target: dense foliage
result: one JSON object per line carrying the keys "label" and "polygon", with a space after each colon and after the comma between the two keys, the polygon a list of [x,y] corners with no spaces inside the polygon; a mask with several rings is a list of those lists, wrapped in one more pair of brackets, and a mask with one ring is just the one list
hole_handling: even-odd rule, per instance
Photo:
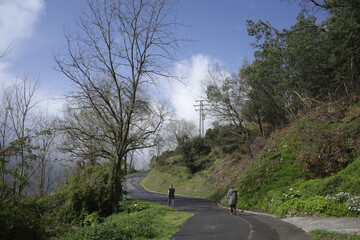
{"label": "dense foliage", "polygon": [[179,212],[171,208],[147,202],[129,200],[122,204],[123,213],[115,214],[108,218],[103,223],[92,222],[89,226],[77,228],[71,233],[59,238],[51,238],[54,240],[81,240],[85,239],[98,240],[108,240],[112,239],[119,240],[144,239],[167,239],[172,235],[180,228],[182,224],[191,214],[183,212]]}
{"label": "dense foliage", "polygon": [[[358,42],[360,19],[358,15],[359,3],[355,1],[347,1],[336,0],[332,1],[322,1],[318,4],[314,1],[308,3],[298,15],[296,23],[288,29],[280,31],[272,26],[270,22],[247,20],[248,34],[255,38],[254,46],[254,61],[245,63],[240,67],[239,72],[232,75],[224,73],[223,69],[218,69],[210,73],[205,92],[209,106],[209,112],[215,119],[215,128],[209,131],[209,136],[227,133],[227,137],[217,140],[222,143],[228,142],[226,150],[223,146],[222,151],[234,151],[240,148],[251,156],[254,150],[252,144],[260,137],[269,137],[274,131],[284,128],[305,114],[317,108],[322,108],[327,104],[331,105],[344,97],[350,99],[359,92],[359,68],[360,51]],[[344,153],[337,152],[337,156],[322,155],[324,162],[308,163],[309,168],[317,168],[316,163],[321,167],[328,157],[337,158]],[[326,18],[321,22],[311,13],[314,9]],[[333,147],[338,144],[343,144],[342,139],[333,138]],[[336,164],[331,167],[335,172],[342,168]],[[323,177],[332,174],[331,170],[324,172]],[[327,133],[323,132],[323,140],[327,139]],[[209,142],[213,147],[215,142]]]}
{"label": "dense foliage", "polygon": [[199,137],[195,137],[191,139],[185,136],[179,143],[178,147],[173,151],[166,151],[158,157],[154,157],[152,161],[154,166],[160,166],[158,167],[170,165],[174,163],[186,167],[190,174],[193,174],[199,171],[206,169],[212,162],[212,158],[207,155],[212,151],[209,145],[203,138]]}
{"label": "dense foliage", "polygon": [[112,215],[109,190],[109,166],[105,165],[89,166],[78,172],[66,182],[62,188],[57,192],[37,200],[25,196],[14,198],[9,196],[0,198],[0,238],[6,240],[33,240],[58,239],[65,240],[88,239],[146,239],[161,238],[165,239],[174,234],[191,214],[177,211],[171,208],[145,202],[130,200],[125,200],[120,203],[121,212]]}
{"label": "dense foliage", "polygon": [[45,229],[44,228],[45,226],[40,214],[43,206],[40,202],[25,196],[21,197],[12,195],[5,196],[0,196],[0,239],[8,240],[12,239],[16,240],[21,239],[27,239],[31,240],[40,239],[46,239]]}
{"label": "dense foliage", "polygon": [[269,124],[272,129],[282,127],[297,118],[301,114],[326,102],[332,102],[342,97],[359,91],[359,74],[360,48],[358,39],[360,35],[359,3],[355,1],[337,1],[326,1],[326,7],[318,7],[327,13],[329,17],[320,23],[305,9],[298,14],[297,23],[290,28],[280,31],[272,27],[270,23],[262,21],[256,22],[248,20],[248,32],[250,36],[254,36],[256,40],[253,45],[255,49],[255,60],[242,66],[238,74],[225,78],[217,77],[217,83],[213,80],[207,87],[208,102],[214,107],[213,112],[217,113],[222,108],[222,117],[227,116],[228,123],[234,122],[234,119],[238,119],[238,125],[243,128],[246,121],[258,124],[260,132],[265,133],[264,125]]}
{"label": "dense foliage", "polygon": [[35,199],[25,195],[19,195],[9,191],[5,195],[4,192],[0,195],[1,239],[35,239],[39,240],[43,239],[47,239],[51,236],[57,235],[67,231],[75,226],[87,225],[90,220],[98,221],[111,214],[111,206],[109,202],[109,167],[106,165],[97,165],[99,166],[89,167],[78,172],[66,182],[62,188],[57,192],[38,199]]}
{"label": "dense foliage", "polygon": [[48,197],[48,202],[58,204],[56,214],[60,215],[63,222],[83,225],[86,220],[91,214],[95,213],[100,217],[106,217],[111,214],[110,193],[110,167],[107,165],[100,165],[96,166],[91,166],[81,170],[74,174],[64,185],[58,192]]}

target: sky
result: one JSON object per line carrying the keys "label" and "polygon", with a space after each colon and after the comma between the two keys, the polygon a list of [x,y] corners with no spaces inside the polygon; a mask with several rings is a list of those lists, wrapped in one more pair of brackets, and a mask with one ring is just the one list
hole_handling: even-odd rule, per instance
{"label": "sky", "polygon": [[[182,38],[191,39],[192,41],[184,45],[178,55],[179,62],[174,64],[174,70],[186,78],[187,85],[176,83],[166,89],[163,94],[177,111],[178,117],[197,123],[199,117],[194,108],[195,100],[203,98],[203,87],[201,83],[205,80],[208,69],[216,63],[220,63],[228,72],[236,72],[245,59],[252,60],[254,51],[249,44],[255,40],[248,36],[245,23],[247,19],[268,21],[278,29],[288,28],[296,22],[296,18],[300,10],[299,5],[293,0],[177,0],[175,11],[178,21],[184,25],[178,33]],[[71,82],[55,69],[54,55],[60,51],[66,44],[64,33],[66,29],[72,30],[76,29],[75,24],[85,4],[86,0],[0,0],[0,55],[10,46],[9,52],[4,58],[0,59],[0,89],[13,81],[18,77],[29,76],[40,81],[39,95],[46,99],[45,103],[55,111],[60,109],[63,102],[61,97],[72,88]]]}

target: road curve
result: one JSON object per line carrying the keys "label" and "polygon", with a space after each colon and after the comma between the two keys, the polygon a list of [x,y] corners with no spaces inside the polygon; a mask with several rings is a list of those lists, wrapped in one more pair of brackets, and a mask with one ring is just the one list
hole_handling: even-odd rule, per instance
{"label": "road curve", "polygon": [[[258,240],[310,240],[310,236],[306,232],[292,224],[291,224],[272,217],[239,212],[237,215],[230,215],[230,211],[219,208],[215,202],[209,200],[198,198],[179,196],[176,195],[175,208],[179,210],[193,213],[194,215],[186,221],[181,230],[176,233],[171,239],[178,240]],[[146,190],[140,185],[140,181],[148,173],[137,173],[126,178],[126,185],[129,197],[157,203],[166,205],[167,199],[165,194],[150,192]]]}

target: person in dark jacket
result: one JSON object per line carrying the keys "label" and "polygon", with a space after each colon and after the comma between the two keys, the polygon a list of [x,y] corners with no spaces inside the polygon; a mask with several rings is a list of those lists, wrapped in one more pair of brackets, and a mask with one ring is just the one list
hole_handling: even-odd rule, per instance
{"label": "person in dark jacket", "polygon": [[169,189],[168,190],[168,206],[170,206],[174,207],[175,205],[175,187],[174,189],[173,185],[170,185]]}
{"label": "person in dark jacket", "polygon": [[231,214],[236,214],[236,206],[238,199],[237,192],[234,187],[231,187],[229,191],[228,190],[227,199],[230,205]]}

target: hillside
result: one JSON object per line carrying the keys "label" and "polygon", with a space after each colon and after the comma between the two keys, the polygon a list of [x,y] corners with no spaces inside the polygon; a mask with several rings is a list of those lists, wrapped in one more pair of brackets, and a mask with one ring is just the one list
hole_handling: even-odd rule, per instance
{"label": "hillside", "polygon": [[[338,216],[360,216],[360,103],[358,98],[352,98],[318,108],[301,117],[285,128],[274,132],[265,140],[256,137],[251,146],[254,150],[252,157],[240,150],[230,153],[226,153],[217,147],[212,147],[210,153],[200,157],[202,163],[206,163],[203,169],[192,174],[181,159],[184,157],[177,151],[167,152],[155,160],[154,165],[149,174],[142,182],[146,187],[152,190],[165,192],[170,184],[174,184],[178,194],[184,194],[204,197],[220,201],[225,204],[224,197],[229,187],[234,184],[239,192],[239,206],[250,210],[263,211],[275,214],[280,217],[293,215]],[[208,140],[205,135],[205,145]]]}

